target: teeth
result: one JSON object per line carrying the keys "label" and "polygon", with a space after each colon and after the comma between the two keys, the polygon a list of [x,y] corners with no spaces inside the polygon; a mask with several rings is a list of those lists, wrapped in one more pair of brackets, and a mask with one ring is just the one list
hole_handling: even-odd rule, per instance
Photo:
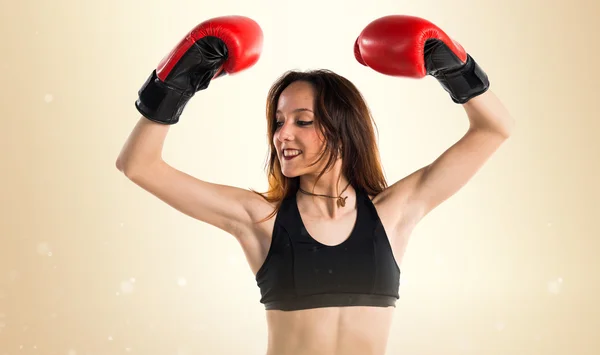
{"label": "teeth", "polygon": [[302,152],[299,150],[292,150],[294,149],[287,150],[287,149],[283,152],[286,157],[299,155]]}

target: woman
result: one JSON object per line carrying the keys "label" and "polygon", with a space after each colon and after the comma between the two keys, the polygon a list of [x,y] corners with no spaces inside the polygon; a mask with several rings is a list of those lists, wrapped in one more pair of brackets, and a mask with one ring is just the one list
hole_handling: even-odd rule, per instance
{"label": "woman", "polygon": [[[470,121],[470,128],[463,138],[430,164],[389,186],[383,176],[369,110],[357,88],[345,78],[330,71],[287,72],[275,82],[268,95],[267,118],[271,151],[268,174],[270,190],[265,194],[199,180],[168,165],[160,156],[169,125],[177,123],[185,105],[196,92],[206,89],[212,79],[249,68],[257,61],[262,43],[262,33],[258,25],[248,18],[233,16],[209,20],[196,27],[161,63],[141,89],[136,106],[143,115],[128,139],[117,161],[117,167],[131,180],[183,213],[228,232],[238,240],[256,277],[267,312],[269,334],[267,355],[354,355],[384,355],[398,291],[401,261],[412,229],[425,215],[460,189],[510,135],[514,121],[490,90],[486,75],[460,47],[427,21],[404,16],[383,18],[368,25],[356,41],[355,56],[360,63],[388,75],[419,77],[429,74],[437,78],[454,102],[462,104]],[[397,47],[422,53],[415,57],[393,48]],[[428,28],[429,37],[420,36]]]}

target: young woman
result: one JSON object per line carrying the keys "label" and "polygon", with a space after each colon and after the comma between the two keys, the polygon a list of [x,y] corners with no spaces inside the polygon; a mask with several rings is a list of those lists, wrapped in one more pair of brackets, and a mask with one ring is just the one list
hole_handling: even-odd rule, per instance
{"label": "young woman", "polygon": [[257,62],[262,45],[262,32],[255,22],[245,17],[231,16],[205,21],[191,31],[160,64],[140,90],[136,106],[143,115],[125,144],[117,160],[117,168],[134,182],[181,212],[226,231],[238,240],[254,274],[266,309],[269,332],[267,355],[384,355],[399,287],[400,266],[411,231],[426,214],[460,189],[510,135],[514,121],[489,87],[487,76],[467,53],[434,25],[422,19],[405,16],[389,16],[370,23],[355,41],[355,58],[362,64],[384,74],[411,77],[434,76],[457,104],[462,104],[471,125],[464,136],[432,163],[389,186],[383,176],[369,109],[355,86],[345,78],[330,71],[287,72],[276,81],[269,92],[266,111],[271,155],[268,166],[269,192],[261,193],[199,180],[172,167],[161,158],[162,147],[170,125],[177,123],[185,105],[196,92],[206,89],[212,80],[224,74],[243,71]]}

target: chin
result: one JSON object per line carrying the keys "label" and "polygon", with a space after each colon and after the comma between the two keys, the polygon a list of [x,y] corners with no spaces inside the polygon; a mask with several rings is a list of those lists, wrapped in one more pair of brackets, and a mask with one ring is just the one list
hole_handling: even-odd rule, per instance
{"label": "chin", "polygon": [[285,177],[290,178],[294,178],[299,176],[300,174],[296,172],[293,172],[282,170],[282,173]]}

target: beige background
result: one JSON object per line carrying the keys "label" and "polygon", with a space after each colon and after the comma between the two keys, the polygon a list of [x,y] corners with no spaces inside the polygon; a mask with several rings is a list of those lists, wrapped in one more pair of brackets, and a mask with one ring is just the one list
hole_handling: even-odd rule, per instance
{"label": "beige background", "polygon": [[170,132],[163,155],[170,164],[201,179],[262,191],[267,188],[264,167],[267,151],[264,111],[266,92],[277,76],[289,69],[329,68],[351,79],[365,95],[375,116],[386,177],[390,184],[431,161],[462,136],[468,125],[463,109],[453,103],[434,79],[410,80],[383,76],[359,65],[353,58],[352,45],[360,30],[373,19],[390,14],[413,14],[435,22],[465,47],[489,75],[493,89],[517,119],[516,133],[464,189],[425,218],[415,231],[402,267],[400,295],[387,354],[585,355],[600,354],[599,200],[600,196],[598,88],[599,6],[585,0],[554,3],[538,0],[478,1],[240,1],[36,1],[4,2],[1,13],[1,89],[0,322],[0,355],[120,355],[265,354],[266,323],[258,289],[237,242],[221,231],[184,216],[127,180],[114,166],[120,148],[139,116],[133,105],[139,88],[162,57],[196,24],[215,15],[242,14],[258,20],[265,33],[264,53],[256,67],[237,76],[220,79],[190,103],[180,121]]}

